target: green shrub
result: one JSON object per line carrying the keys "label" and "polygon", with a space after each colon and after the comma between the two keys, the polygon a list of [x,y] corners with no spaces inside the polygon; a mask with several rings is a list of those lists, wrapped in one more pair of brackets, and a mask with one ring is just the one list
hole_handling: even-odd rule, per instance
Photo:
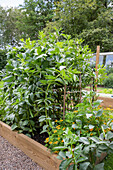
{"label": "green shrub", "polygon": [[112,73],[110,74],[109,74],[107,78],[104,79],[103,84],[104,86],[109,88],[113,88],[113,73]]}
{"label": "green shrub", "polygon": [[108,75],[110,74],[113,73],[113,66],[108,65],[106,69],[107,76]]}

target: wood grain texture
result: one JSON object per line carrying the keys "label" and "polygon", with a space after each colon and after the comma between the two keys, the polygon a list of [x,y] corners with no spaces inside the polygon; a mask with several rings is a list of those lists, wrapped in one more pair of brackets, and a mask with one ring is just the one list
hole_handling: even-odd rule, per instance
{"label": "wood grain texture", "polygon": [[0,135],[10,142],[12,144],[18,148],[20,149],[35,162],[39,164],[39,165],[45,169],[50,170],[58,170],[60,165],[61,161],[57,159],[55,154],[50,153],[50,150],[49,150],[44,146],[30,138],[22,134],[18,134],[17,132],[11,130],[10,126],[0,121]]}

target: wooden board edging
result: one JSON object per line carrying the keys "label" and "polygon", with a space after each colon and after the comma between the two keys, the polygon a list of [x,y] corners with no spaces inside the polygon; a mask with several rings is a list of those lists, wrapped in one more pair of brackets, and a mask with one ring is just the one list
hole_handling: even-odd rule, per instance
{"label": "wooden board edging", "polygon": [[32,139],[23,134],[18,134],[18,132],[12,131],[10,126],[0,121],[0,136],[4,137],[7,140],[16,147],[20,149],[21,150],[35,162],[46,170],[59,170],[59,166],[61,162],[61,161],[57,159],[55,154],[50,153],[50,150],[48,149],[44,146]]}

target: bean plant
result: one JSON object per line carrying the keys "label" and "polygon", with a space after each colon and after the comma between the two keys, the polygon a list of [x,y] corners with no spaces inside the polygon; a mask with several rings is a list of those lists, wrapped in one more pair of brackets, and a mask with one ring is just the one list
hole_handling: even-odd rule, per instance
{"label": "bean plant", "polygon": [[[0,115],[2,115],[2,120],[11,125],[12,130],[16,129],[28,135],[33,134],[39,126],[39,116],[44,115],[51,117],[53,120],[62,116],[63,104],[64,86],[70,91],[80,90],[79,76],[81,73],[81,91],[90,81],[92,76],[94,76],[89,62],[91,57],[91,51],[87,45],[83,47],[81,46],[82,40],[73,39],[68,35],[62,34],[60,34],[58,30],[51,34],[47,37],[43,32],[40,32],[38,41],[30,41],[30,39],[25,40],[21,39],[21,43],[17,46],[7,46],[7,63],[5,68],[5,72],[1,74],[3,76],[2,81],[4,81],[4,86],[2,92],[2,99],[3,101],[1,107]],[[72,97],[74,107],[78,102],[78,98],[80,97],[80,93],[75,93]]]}

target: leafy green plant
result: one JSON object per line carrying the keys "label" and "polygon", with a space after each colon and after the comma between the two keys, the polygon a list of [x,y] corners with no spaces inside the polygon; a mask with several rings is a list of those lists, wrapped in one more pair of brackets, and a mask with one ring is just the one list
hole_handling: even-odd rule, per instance
{"label": "leafy green plant", "polygon": [[[39,41],[31,41],[28,39],[25,41],[22,39],[19,47],[15,47],[9,46],[7,48],[8,51],[7,56],[7,64],[5,68],[5,72],[2,81],[4,81],[3,94],[3,103],[0,114],[4,115],[2,120],[11,125],[12,129],[14,130],[16,129],[26,134],[33,134],[39,126],[39,122],[38,120],[39,116],[44,115],[51,117],[53,119],[60,118],[61,115],[62,117],[63,103],[64,87],[66,86],[68,91],[80,90],[79,76],[81,73],[81,79],[82,83],[81,85],[81,89],[87,85],[90,80],[90,77],[92,77],[92,71],[89,64],[89,60],[91,56],[91,52],[88,46],[81,47],[82,40],[78,40],[71,39],[70,35],[60,34],[57,29],[54,33],[49,35],[47,38],[44,33],[40,32]],[[74,105],[80,100],[75,100],[75,97],[79,99],[80,95],[75,93],[73,96],[73,103]]]}
{"label": "leafy green plant", "polygon": [[73,112],[67,112],[67,113],[64,120],[63,119],[52,121],[52,119],[50,118],[46,118],[46,116],[42,116],[38,119],[42,124],[43,122],[48,123],[47,124],[43,126],[43,131],[40,133],[47,132],[49,136],[45,141],[46,142],[46,146],[50,148],[53,152],[58,153],[58,159],[59,157],[62,161],[63,160],[60,166],[60,169],[66,169],[69,165],[70,167],[69,168],[75,169],[79,168],[82,169],[86,168],[87,169],[97,169],[99,168],[103,169],[104,165],[103,163],[97,165],[97,159],[102,155],[100,154],[104,152],[109,153],[113,150],[112,146],[113,130],[113,124],[112,109],[110,110],[111,112],[111,116],[108,109],[103,111],[103,110],[100,106],[101,101],[100,100],[94,101],[92,101],[92,97],[96,94],[94,92],[90,92],[90,94],[88,94],[83,98],[83,102],[81,103],[76,106],[76,110]]}
{"label": "leafy green plant", "polygon": [[97,158],[99,158],[103,152],[109,152],[113,151],[113,146],[112,148],[113,142],[111,142],[109,141],[113,138],[113,134],[112,132],[108,132],[104,138],[104,133],[100,133],[102,134],[98,137],[81,137],[74,134],[67,128],[65,132],[64,130],[64,139],[63,137],[64,142],[64,146],[59,146],[54,148],[54,150],[60,150],[60,151],[57,158],[62,160],[62,161],[59,167],[60,170],[64,169],[65,170],[69,167],[69,169],[72,169],[77,170],[78,168],[81,170],[86,170],[88,169],[95,170],[93,169],[98,170],[99,167],[102,170],[104,170],[104,163],[100,163],[96,164]]}

